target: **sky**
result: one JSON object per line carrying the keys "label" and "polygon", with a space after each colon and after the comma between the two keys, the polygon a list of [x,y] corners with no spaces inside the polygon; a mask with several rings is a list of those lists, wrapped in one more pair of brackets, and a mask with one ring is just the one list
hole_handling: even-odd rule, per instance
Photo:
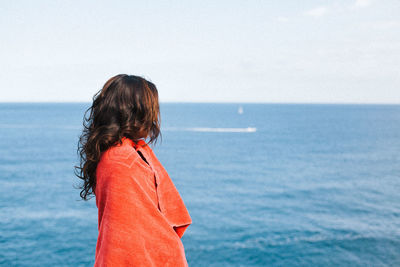
{"label": "sky", "polygon": [[391,103],[400,104],[400,0],[299,1],[279,0],[273,1],[208,1],[68,1],[52,0],[24,1],[0,1],[0,79],[0,102],[91,102],[94,95],[110,77],[121,73],[139,75],[153,82],[157,86],[161,102],[310,103]]}

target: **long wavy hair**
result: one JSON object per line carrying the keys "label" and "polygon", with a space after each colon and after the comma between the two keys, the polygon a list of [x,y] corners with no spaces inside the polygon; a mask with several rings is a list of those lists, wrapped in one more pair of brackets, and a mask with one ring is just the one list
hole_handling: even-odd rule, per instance
{"label": "long wavy hair", "polygon": [[[83,122],[83,131],[79,139],[77,153],[80,159],[80,166],[75,166],[74,172],[77,177],[83,180],[83,183],[77,187],[81,189],[80,196],[83,200],[88,200],[90,195],[94,195],[96,183],[96,169],[102,153],[112,146],[122,142],[122,137],[126,137],[136,141],[142,138],[151,137],[147,144],[156,143],[159,136],[161,137],[160,125],[161,119],[159,105],[158,92],[156,86],[151,82],[139,76],[123,74],[119,74],[109,79],[104,85],[102,89],[93,96],[93,103],[85,112]],[[90,110],[90,116],[86,116]]]}

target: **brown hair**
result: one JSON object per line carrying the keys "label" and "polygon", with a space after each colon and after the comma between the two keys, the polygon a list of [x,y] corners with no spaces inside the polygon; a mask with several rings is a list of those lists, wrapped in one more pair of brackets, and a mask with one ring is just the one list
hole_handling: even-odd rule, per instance
{"label": "brown hair", "polygon": [[[83,123],[84,128],[82,134],[79,139],[77,152],[80,158],[80,166],[75,166],[75,175],[79,178],[83,180],[83,184],[78,187],[81,190],[80,195],[82,199],[87,200],[89,195],[94,194],[96,183],[96,168],[101,156],[102,152],[106,150],[117,143],[121,143],[121,138],[126,137],[136,141],[141,138],[146,138],[150,136],[149,144],[157,141],[159,135],[161,138],[160,125],[161,118],[159,108],[158,92],[156,86],[142,77],[138,76],[123,74],[119,74],[109,79],[104,85],[102,89],[93,96],[93,104],[85,111]],[[89,119],[85,117],[88,111],[90,111]]]}

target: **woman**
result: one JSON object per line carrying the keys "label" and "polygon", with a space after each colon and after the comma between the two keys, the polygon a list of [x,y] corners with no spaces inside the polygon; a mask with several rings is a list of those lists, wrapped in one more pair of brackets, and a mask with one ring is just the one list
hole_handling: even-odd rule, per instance
{"label": "woman", "polygon": [[75,174],[83,180],[80,196],[87,201],[89,195],[94,194],[98,211],[98,234],[94,266],[188,266],[181,238],[192,221],[183,201],[168,174],[144,139],[150,137],[149,143],[155,142],[160,134],[160,119],[157,87],[153,83],[139,76],[121,74],[109,79],[102,88],[93,98],[93,104],[86,112],[90,111],[90,115],[84,124],[84,129],[79,141],[78,148],[80,160],[79,172]]}

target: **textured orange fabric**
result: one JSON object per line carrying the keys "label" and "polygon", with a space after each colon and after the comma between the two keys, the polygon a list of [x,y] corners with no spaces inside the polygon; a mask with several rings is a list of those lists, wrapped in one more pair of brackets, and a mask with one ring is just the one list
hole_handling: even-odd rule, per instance
{"label": "textured orange fabric", "polygon": [[[98,209],[98,237],[97,241],[94,266],[172,266],[176,267],[188,266],[181,238],[187,228],[192,222],[191,218],[176,188],[168,174],[151,149],[144,140],[140,140],[136,143],[130,139],[123,136],[122,144],[118,144],[110,148],[102,154],[100,161],[97,166],[95,196]],[[142,153],[146,161],[142,159],[138,152]]]}

